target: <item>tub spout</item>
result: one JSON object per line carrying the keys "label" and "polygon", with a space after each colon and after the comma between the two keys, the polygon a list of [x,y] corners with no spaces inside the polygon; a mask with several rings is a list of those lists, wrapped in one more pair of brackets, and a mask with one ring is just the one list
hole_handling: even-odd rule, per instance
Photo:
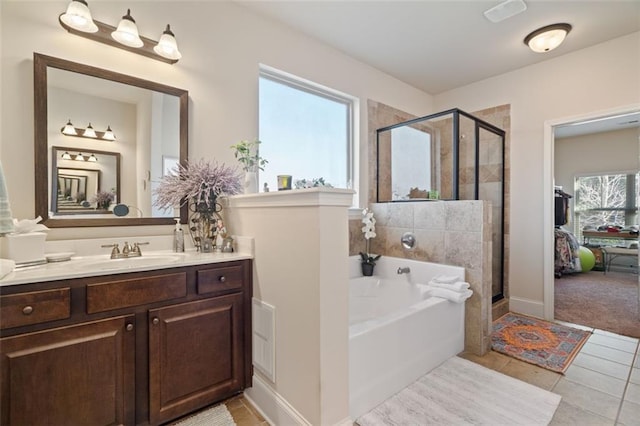
{"label": "tub spout", "polygon": [[408,267],[399,267],[397,270],[397,275],[406,274],[410,273],[410,268]]}

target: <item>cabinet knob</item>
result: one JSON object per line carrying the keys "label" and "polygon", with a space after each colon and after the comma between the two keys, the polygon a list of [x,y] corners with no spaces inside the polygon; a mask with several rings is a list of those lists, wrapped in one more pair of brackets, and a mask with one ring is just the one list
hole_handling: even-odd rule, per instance
{"label": "cabinet knob", "polygon": [[160,320],[159,322],[159,318],[155,317],[152,319],[152,323],[155,325],[159,324]]}
{"label": "cabinet knob", "polygon": [[226,282],[226,277],[224,276],[220,276],[219,279],[220,282],[222,283]]}
{"label": "cabinet knob", "polygon": [[134,327],[135,326],[131,323],[127,323],[125,329],[126,327],[126,331],[132,331]]}
{"label": "cabinet knob", "polygon": [[33,311],[33,307],[31,306],[25,306],[22,310],[23,314],[26,315],[30,315]]}

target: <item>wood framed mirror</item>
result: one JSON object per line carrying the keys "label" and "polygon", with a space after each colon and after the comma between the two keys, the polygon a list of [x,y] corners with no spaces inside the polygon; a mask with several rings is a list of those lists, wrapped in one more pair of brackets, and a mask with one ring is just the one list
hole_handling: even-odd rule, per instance
{"label": "wood framed mirror", "polygon": [[[160,210],[153,206],[153,190],[165,171],[164,158],[178,158],[181,164],[186,164],[188,156],[188,91],[111,71],[40,54],[34,52],[34,125],[35,171],[35,215],[43,218],[43,223],[49,227],[80,227],[158,225],[173,224],[177,212]],[[55,204],[60,183],[57,163],[52,156],[60,150],[59,145],[69,149],[71,154],[109,152],[118,156],[118,170],[115,179],[118,183],[116,204],[124,204],[142,213],[137,217],[116,217],[110,210],[79,215],[68,209],[59,209]],[[73,172],[64,173],[62,181],[77,197],[80,187],[91,182],[90,173],[81,178],[73,177]],[[81,134],[90,124],[101,137],[89,138]],[[77,131],[75,135],[63,134],[62,129],[69,120]],[[117,135],[114,141],[102,137],[108,126]],[[187,222],[187,206],[182,206],[179,212],[182,224]]]}

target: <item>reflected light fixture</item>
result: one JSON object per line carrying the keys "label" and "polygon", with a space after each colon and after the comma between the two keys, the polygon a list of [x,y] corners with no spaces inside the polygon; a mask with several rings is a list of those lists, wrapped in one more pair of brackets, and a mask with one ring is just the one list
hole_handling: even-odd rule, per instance
{"label": "reflected light fixture", "polygon": [[110,129],[110,125],[108,125],[108,126],[102,137],[102,139],[108,140],[111,141],[115,141],[116,138],[111,128]]}
{"label": "reflected light fixture", "polygon": [[60,16],[60,20],[70,27],[76,30],[87,33],[94,33],[98,31],[98,27],[94,22],[87,4],[86,0],[72,0],[68,6],[65,13]]}
{"label": "reflected light fixture", "polygon": [[61,129],[61,132],[66,135],[74,136],[78,134],[77,133],[73,125],[69,119],[65,126]]}
{"label": "reflected light fixture", "polygon": [[144,44],[139,35],[136,23],[130,14],[130,9],[127,9],[127,14],[123,16],[116,30],[110,34],[114,39],[125,46],[134,47],[142,47]]}
{"label": "reflected light fixture", "polygon": [[168,23],[165,30],[162,34],[157,45],[153,49],[157,54],[168,59],[179,60],[182,56],[178,49],[177,44],[174,33],[170,30],[170,26]]}
{"label": "reflected light fixture", "polygon": [[69,155],[68,151],[65,151],[61,156],[62,159],[67,160],[71,160],[72,158],[70,154]]}
{"label": "reflected light fixture", "polygon": [[84,161],[86,160],[82,153],[79,153],[75,156],[74,160],[77,161]]}
{"label": "reflected light fixture", "polygon": [[90,162],[96,162],[98,161],[97,157],[93,154],[92,154],[88,157],[87,161]]}
{"label": "reflected light fixture", "polygon": [[91,138],[97,138],[97,135],[94,130],[90,122],[89,124],[83,133],[83,136]]}
{"label": "reflected light fixture", "polygon": [[532,32],[525,37],[524,43],[529,46],[531,50],[537,53],[542,53],[550,51],[558,47],[564,40],[573,27],[567,23],[557,23],[540,28]]}

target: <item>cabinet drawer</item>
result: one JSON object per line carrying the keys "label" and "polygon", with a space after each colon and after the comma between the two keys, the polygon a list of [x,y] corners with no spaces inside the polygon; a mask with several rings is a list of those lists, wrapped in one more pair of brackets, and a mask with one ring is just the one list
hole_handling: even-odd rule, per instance
{"label": "cabinet drawer", "polygon": [[243,282],[243,266],[231,266],[229,267],[222,267],[200,270],[197,273],[198,294],[202,294],[211,293],[228,290],[237,290],[242,288]]}
{"label": "cabinet drawer", "polygon": [[87,285],[87,313],[94,313],[129,307],[185,297],[187,293],[187,273],[178,273],[100,283]]}
{"label": "cabinet drawer", "polygon": [[70,317],[70,287],[58,289],[38,291],[11,295],[0,296],[0,328],[4,329],[56,320],[65,319]]}

